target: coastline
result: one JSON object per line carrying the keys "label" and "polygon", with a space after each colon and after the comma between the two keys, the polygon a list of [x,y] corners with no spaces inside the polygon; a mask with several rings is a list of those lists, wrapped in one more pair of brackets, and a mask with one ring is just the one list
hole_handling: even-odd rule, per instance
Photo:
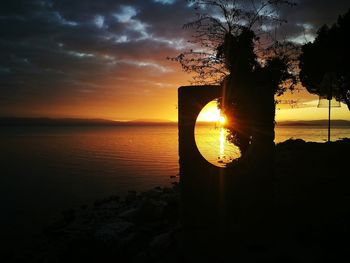
{"label": "coastline", "polygon": [[[130,191],[125,197],[111,196],[87,206],[82,206],[77,209],[64,211],[60,220],[44,229],[45,237],[35,249],[21,255],[8,255],[8,262],[75,262],[79,261],[100,262],[112,259],[121,262],[182,262],[181,246],[180,244],[181,228],[179,224],[179,185],[175,181],[172,187],[159,187],[140,193]],[[348,154],[350,150],[350,138],[328,143],[306,142],[299,139],[276,144],[276,174],[274,180],[274,190],[275,194],[274,205],[275,209],[274,218],[277,240],[265,257],[272,260],[289,258],[290,262],[317,262],[323,258],[337,258],[343,255],[349,242],[341,241],[350,233],[350,229],[347,223],[350,219],[350,210],[348,203],[350,196],[347,189],[350,182],[346,172]],[[253,249],[250,253],[251,262],[259,256],[259,252]],[[299,261],[304,257],[306,261]]]}

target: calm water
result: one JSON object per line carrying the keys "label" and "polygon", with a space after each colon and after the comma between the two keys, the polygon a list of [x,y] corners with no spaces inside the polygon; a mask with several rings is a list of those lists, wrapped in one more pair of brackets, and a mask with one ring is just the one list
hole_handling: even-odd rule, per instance
{"label": "calm water", "polygon": [[[90,204],[93,200],[115,194],[123,195],[129,190],[135,190],[140,191],[157,186],[169,185],[173,181],[170,177],[178,174],[178,135],[176,126],[158,127],[105,127],[83,128],[75,127],[59,128],[55,127],[49,128],[0,128],[0,162],[1,166],[0,187],[0,230],[6,238],[11,238],[13,242],[17,242],[19,238],[28,237],[32,234],[38,232],[41,226],[57,217],[61,210],[85,204]],[[313,127],[276,128],[276,143],[291,138],[300,138],[310,141],[324,141],[327,137],[327,128]],[[201,147],[201,151],[213,153],[210,158],[215,162],[223,150],[220,145],[220,132],[218,137],[211,132],[196,129],[196,141]],[[350,137],[350,127],[345,128],[334,128],[332,139]]]}
{"label": "calm water", "polygon": [[30,235],[36,233],[41,226],[55,219],[62,210],[85,204],[91,204],[94,200],[114,194],[123,195],[129,190],[135,190],[139,191],[158,186],[171,185],[170,176],[178,174],[178,164],[177,127],[138,127],[80,128],[76,127],[58,128],[0,128],[0,162],[1,166],[0,187],[0,231],[16,242],[25,233]]}

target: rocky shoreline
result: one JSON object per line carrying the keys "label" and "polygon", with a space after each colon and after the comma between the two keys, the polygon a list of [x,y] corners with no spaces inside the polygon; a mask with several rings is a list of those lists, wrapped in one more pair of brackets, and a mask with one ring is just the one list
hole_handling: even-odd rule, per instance
{"label": "rocky shoreline", "polygon": [[[12,255],[5,262],[86,262],[184,262],[180,244],[181,228],[179,224],[179,214],[180,186],[175,181],[172,187],[159,187],[140,193],[130,191],[125,197],[113,196],[99,200],[88,206],[82,206],[77,209],[64,211],[60,220],[44,229],[45,236],[35,249],[21,255]],[[272,253],[287,262],[331,262],[328,258],[343,254],[343,250],[349,242],[341,242],[350,232],[348,222],[350,215],[348,187],[350,183],[348,176],[348,155],[350,151],[350,139],[344,139],[330,143],[311,143],[300,140],[289,140],[276,146],[276,177],[274,181],[276,219],[276,234],[278,241],[275,245]]]}
{"label": "rocky shoreline", "polygon": [[125,197],[113,196],[100,200],[96,200],[91,206],[82,206],[78,209],[63,211],[61,219],[44,229],[45,237],[38,248],[30,254],[17,257],[15,261],[24,262],[102,262],[112,260],[119,262],[156,262],[160,258],[171,253],[176,245],[176,234],[178,227],[179,195],[179,187],[177,182],[173,182],[173,187],[159,187],[140,193],[131,190]]}

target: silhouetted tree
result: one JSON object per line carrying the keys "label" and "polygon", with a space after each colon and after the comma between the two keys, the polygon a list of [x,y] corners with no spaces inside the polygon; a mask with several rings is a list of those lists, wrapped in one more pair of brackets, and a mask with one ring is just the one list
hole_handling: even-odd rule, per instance
{"label": "silhouetted tree", "polygon": [[254,0],[250,1],[242,0],[188,0],[189,4],[192,5],[195,11],[195,17],[192,21],[185,24],[182,28],[193,30],[192,38],[188,41],[192,47],[188,50],[171,59],[179,62],[185,72],[195,73],[193,82],[197,84],[219,84],[231,72],[227,65],[227,57],[217,54],[222,52],[225,35],[228,34],[237,37],[244,30],[248,29],[255,33],[254,42],[254,52],[259,56],[259,63],[264,63],[264,57],[266,57],[266,51],[271,52],[277,42],[273,36],[277,27],[286,21],[280,18],[277,11],[281,5],[288,5],[293,6],[294,2],[287,0]]}
{"label": "silhouetted tree", "polygon": [[[256,37],[253,31],[248,29],[243,29],[241,33],[236,37],[227,35],[224,42],[226,57],[229,57],[227,66],[231,72],[223,81],[224,95],[222,101],[221,108],[229,119],[228,126],[230,133],[229,139],[240,147],[241,152],[244,157],[249,145],[251,145],[250,157],[256,162],[267,163],[273,161],[274,142],[275,94],[283,94],[287,86],[286,81],[291,81],[290,88],[296,81],[296,76],[290,73],[290,57],[284,52],[286,45],[275,44],[273,53],[266,57],[263,64],[258,62],[258,58],[254,51],[254,38]],[[230,59],[230,54],[234,55]]]}
{"label": "silhouetted tree", "polygon": [[[302,83],[307,89],[311,93],[317,94],[321,96],[327,97],[331,96],[347,104],[350,111],[350,37],[350,10],[344,15],[339,17],[337,21],[333,26],[329,27],[326,25],[322,26],[318,31],[316,39],[312,42],[305,44],[302,48],[302,53],[300,57],[300,79]],[[330,94],[330,88],[332,88],[332,94]]]}
{"label": "silhouetted tree", "polygon": [[259,144],[263,141],[268,141],[268,144],[273,145],[275,108],[274,94],[281,95],[288,88],[293,89],[296,80],[296,76],[291,69],[293,65],[290,54],[290,50],[294,50],[294,46],[289,43],[280,43],[273,38],[271,32],[268,28],[274,29],[285,21],[278,16],[277,11],[280,5],[294,5],[290,1],[282,0],[236,1],[224,0],[191,0],[187,1],[194,6],[197,18],[183,26],[194,30],[194,35],[190,42],[194,47],[188,51],[183,53],[172,59],[179,62],[185,72],[195,72],[194,82],[208,84],[222,84],[225,91],[220,106],[229,120],[228,127],[231,131],[230,140],[238,144],[243,156],[249,144]]}

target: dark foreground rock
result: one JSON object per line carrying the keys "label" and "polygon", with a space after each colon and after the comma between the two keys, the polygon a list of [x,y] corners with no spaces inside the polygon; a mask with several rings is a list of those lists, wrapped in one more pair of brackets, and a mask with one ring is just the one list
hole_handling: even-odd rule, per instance
{"label": "dark foreground rock", "polygon": [[[118,262],[154,262],[165,253],[170,254],[176,242],[174,234],[176,232],[179,206],[178,202],[179,198],[178,185],[171,188],[157,188],[139,194],[135,192],[130,192],[124,199],[111,198],[95,202],[94,207],[90,209],[79,211],[75,221],[65,224],[59,223],[57,227],[53,225],[49,227],[45,230],[48,238],[48,249],[45,254],[42,254],[43,259],[50,259],[49,262],[107,262],[111,260]],[[176,260],[176,253],[172,255]]]}
{"label": "dark foreground rock", "polygon": [[[251,233],[259,231],[257,227],[250,228],[249,223],[242,220],[239,225],[230,235],[230,241],[226,245],[226,254],[221,254],[221,244],[213,244],[213,248],[198,247],[201,262],[350,262],[349,249],[350,223],[350,176],[349,169],[350,139],[344,139],[333,143],[307,143],[301,140],[290,140],[276,146],[276,163],[273,184],[273,201],[271,206],[274,210],[265,217],[266,234],[259,243],[250,239]],[[6,255],[6,262],[14,261],[22,262],[190,262],[181,243],[182,229],[179,223],[179,187],[176,183],[172,188],[157,188],[141,193],[131,192],[125,197],[112,196],[102,200],[98,200],[90,206],[83,206],[78,209],[63,211],[61,220],[45,229],[45,237],[35,249],[24,255]],[[246,212],[246,218],[252,217],[254,213]],[[211,238],[204,232],[203,237]]]}

